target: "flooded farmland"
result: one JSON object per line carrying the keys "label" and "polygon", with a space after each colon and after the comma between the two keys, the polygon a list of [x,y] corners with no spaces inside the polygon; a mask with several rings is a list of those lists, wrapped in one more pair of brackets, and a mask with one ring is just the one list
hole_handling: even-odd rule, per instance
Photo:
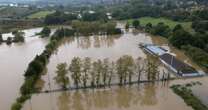
{"label": "flooded farmland", "polygon": [[[31,100],[27,101],[23,109],[24,110],[66,110],[70,109],[75,110],[121,110],[139,110],[176,110],[192,110],[192,108],[186,105],[182,99],[178,96],[173,93],[171,89],[169,89],[169,84],[164,84],[159,83],[155,84],[141,84],[140,86],[136,85],[123,87],[115,87],[103,89],[87,90],[71,91],[48,93],[36,94],[32,96]],[[129,55],[136,59],[138,57],[145,58],[149,57],[138,47],[139,42],[148,43],[165,44],[168,42],[161,40],[162,39],[159,37],[152,38],[148,35],[143,33],[134,33],[126,33],[121,36],[102,36],[80,37],[72,38],[68,39],[60,46],[56,52],[50,59],[50,61],[47,67],[47,73],[42,77],[43,91],[45,90],[56,89],[61,88],[54,82],[55,73],[57,64],[65,62],[69,65],[73,57],[78,57],[82,58],[89,57],[94,60],[108,58],[113,61],[124,55]]]}
{"label": "flooded farmland", "polygon": [[[168,110],[192,110],[192,108],[188,107],[179,96],[175,95],[169,88],[169,84],[164,84],[158,83],[154,85],[150,84],[145,84],[122,87],[115,87],[103,89],[88,90],[72,91],[60,92],[44,94],[34,94],[31,99],[27,101],[22,110],[66,110],[70,109],[75,110],[99,110],[103,109],[112,110],[127,110],[125,109],[132,110]],[[153,43],[161,45],[166,45],[167,41],[160,37],[151,37],[147,34],[139,32],[134,32],[130,31],[120,36],[102,36],[78,37],[66,39],[58,49],[51,57],[49,63],[47,67],[47,73],[41,77],[40,85],[44,88],[42,90],[56,89],[61,88],[54,82],[55,73],[57,64],[65,62],[69,65],[73,57],[78,57],[82,58],[89,57],[93,60],[108,58],[112,61],[114,61],[124,55],[130,55],[135,59],[139,57],[144,58],[149,57],[138,46],[139,43]],[[45,46],[48,42],[48,39],[42,39],[37,36],[34,36],[36,33],[41,31],[41,28],[36,28],[34,29],[24,30],[26,38],[24,43],[19,43],[8,45],[4,44],[4,43],[0,45],[0,59],[1,57],[0,68],[1,72],[0,73],[1,78],[0,83],[0,87],[1,91],[0,96],[0,110],[9,110],[12,104],[17,97],[19,92],[19,89],[24,80],[23,74],[29,63],[36,55],[42,52]],[[172,51],[179,57],[183,56],[183,60],[189,62],[194,65],[184,54],[177,50],[171,47],[165,46]],[[4,39],[12,35],[10,33],[2,35]],[[202,94],[204,88],[199,88],[203,90],[195,93]],[[201,95],[202,99],[206,104],[206,99]],[[165,69],[162,65],[160,69]]]}

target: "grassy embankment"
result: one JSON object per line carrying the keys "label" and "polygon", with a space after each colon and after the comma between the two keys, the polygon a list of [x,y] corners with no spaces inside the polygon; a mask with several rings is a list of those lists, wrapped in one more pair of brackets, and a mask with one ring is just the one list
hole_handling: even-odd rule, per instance
{"label": "grassy embankment", "polygon": [[195,96],[194,95],[191,89],[191,87],[198,85],[200,85],[202,84],[198,82],[194,83],[196,82],[193,83],[184,85],[175,85],[171,86],[171,89],[178,95],[182,98],[183,98],[183,99],[188,106],[190,106],[195,110],[208,110],[208,107],[206,106]]}
{"label": "grassy embankment", "polygon": [[54,13],[56,11],[40,11],[35,13],[34,13],[28,16],[27,17],[27,18],[32,19],[37,19],[44,18],[48,15]]}

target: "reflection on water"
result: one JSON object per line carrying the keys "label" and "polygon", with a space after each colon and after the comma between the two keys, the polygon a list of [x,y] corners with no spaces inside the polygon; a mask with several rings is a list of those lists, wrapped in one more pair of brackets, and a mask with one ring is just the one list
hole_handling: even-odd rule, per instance
{"label": "reflection on water", "polygon": [[101,36],[103,37],[99,36],[94,36],[90,37],[78,37],[75,39],[76,38],[71,38],[71,40],[69,41],[76,40],[77,44],[77,48],[87,49],[95,47],[94,48],[108,47],[112,47],[115,43],[115,40],[120,38],[120,36]]}
{"label": "reflection on water", "polygon": [[156,95],[155,97],[156,92],[155,94],[156,90],[155,92],[156,87],[155,84],[147,84],[144,88],[145,95],[144,96],[142,99],[142,105],[155,105],[157,102]]}
{"label": "reflection on water", "polygon": [[[130,86],[122,87],[116,87],[105,89],[86,90],[74,91],[69,92],[69,91],[53,93],[45,94],[33,95],[33,96],[31,100],[31,105],[28,100],[23,109],[24,110],[78,110],[104,110],[102,109],[109,110],[163,110],[192,110],[192,108],[188,107],[183,101],[180,97],[176,96],[169,88],[168,90],[168,86],[163,86],[160,84],[149,84],[141,85],[143,84],[139,85]],[[45,98],[50,100],[52,103],[45,102]],[[44,100],[39,100],[42,99]],[[29,108],[31,107],[32,109]]]}
{"label": "reflection on water", "polygon": [[[129,55],[133,57],[135,59],[138,57],[145,58],[147,57],[145,53],[139,48],[138,47],[139,42],[147,42],[145,43],[151,42],[151,38],[150,37],[145,35],[146,34],[137,34],[136,36],[131,33],[127,33],[121,36],[98,36],[84,37],[80,37],[72,38],[68,39],[60,46],[55,54],[51,56],[50,61],[47,67],[49,73],[42,77],[43,80],[46,81],[45,85],[43,89],[44,90],[56,89],[60,87],[55,83],[56,82],[52,79],[54,78],[56,74],[55,73],[57,64],[65,62],[70,65],[72,58],[77,57],[83,58],[88,57],[89,57],[93,60],[108,58],[114,61],[124,55]],[[51,87],[49,87],[49,82],[50,84]]]}
{"label": "reflection on water", "polygon": [[[19,89],[24,80],[23,74],[29,63],[36,55],[41,53],[43,50],[48,41],[47,39],[41,39],[36,36],[36,37],[30,37],[27,35],[33,35],[40,29],[31,29],[29,30],[23,30],[27,33],[26,35],[27,39],[26,37],[25,43],[14,43],[10,45],[9,46],[4,43],[0,44],[0,79],[0,91],[1,89],[0,96],[0,110],[9,110],[11,106],[12,103],[14,102],[18,95],[19,91]],[[5,34],[2,35],[5,36]]]}

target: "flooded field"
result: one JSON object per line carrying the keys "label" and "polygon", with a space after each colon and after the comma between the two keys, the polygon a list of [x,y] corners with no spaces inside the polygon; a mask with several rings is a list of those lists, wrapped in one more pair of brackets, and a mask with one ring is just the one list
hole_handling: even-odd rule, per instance
{"label": "flooded field", "polygon": [[[25,34],[25,43],[17,43],[9,45],[8,45],[5,43],[0,44],[0,59],[1,57],[0,64],[0,90],[1,90],[0,95],[0,110],[9,110],[11,106],[12,103],[14,102],[18,95],[19,91],[19,89],[24,80],[24,76],[23,75],[29,63],[36,55],[41,53],[48,42],[48,40],[39,38],[37,36],[31,37],[29,36],[33,36],[35,33],[40,31],[41,29],[42,28],[38,28],[34,29],[24,30]],[[3,39],[11,35],[9,34],[3,34]]]}
{"label": "flooded field", "polygon": [[[148,84],[143,84],[139,86],[135,85],[130,87],[129,86],[123,87],[115,87],[103,89],[87,90],[72,91],[60,92],[44,94],[37,94],[32,97],[25,105],[23,110],[66,110],[70,109],[75,110],[121,110],[139,110],[176,110],[192,110],[192,108],[187,106],[181,98],[173,93],[171,89],[169,89],[169,84],[164,85],[162,84],[154,84],[156,85]],[[138,46],[139,43],[146,43],[167,44],[167,41],[161,40],[161,37],[150,37],[149,35],[142,33],[131,33],[132,32],[126,33],[121,36],[102,36],[80,37],[68,39],[59,47],[57,51],[50,59],[50,61],[47,67],[47,74],[42,77],[43,91],[45,90],[56,89],[61,88],[54,82],[55,73],[57,64],[65,62],[69,65],[73,57],[78,57],[82,58],[89,57],[94,60],[108,58],[113,61],[124,55],[129,55],[136,59],[137,57],[146,58],[148,57]],[[173,49],[169,46],[170,50]]]}
{"label": "flooded field", "polygon": [[[136,85],[123,87],[116,87],[94,90],[87,90],[60,92],[44,94],[36,94],[32,96],[31,100],[27,101],[22,110],[70,110],[68,109],[77,110],[99,110],[103,109],[112,110],[149,110],[193,110],[187,106],[180,97],[176,95],[169,89],[169,85],[157,84],[154,85],[150,84],[141,84],[140,86]],[[108,58],[112,61],[115,61],[123,55],[130,55],[135,59],[139,57],[144,58],[142,59],[149,57],[138,46],[139,43],[153,43],[165,46],[175,53],[178,58],[181,58],[196,67],[183,53],[167,45],[167,40],[160,37],[151,37],[147,34],[139,32],[134,32],[130,31],[120,36],[102,36],[78,37],[66,39],[51,58],[47,67],[47,72],[41,79],[39,84],[43,87],[43,90],[55,89],[60,88],[54,81],[55,73],[57,64],[65,62],[70,65],[72,58],[77,57],[84,58],[89,57],[93,60]],[[42,39],[35,35],[35,33],[40,32],[42,28],[36,28],[34,29],[24,30],[25,34],[25,43],[18,43],[9,45],[9,46],[4,43],[0,45],[0,56],[1,60],[0,65],[0,74],[1,78],[0,83],[0,110],[8,110],[18,95],[19,89],[24,80],[23,74],[28,64],[35,56],[43,51],[44,47],[48,42],[48,39]],[[206,94],[202,88],[198,88],[203,91],[196,92],[196,94]],[[3,38],[12,37],[11,33],[3,35]],[[162,66],[159,66],[161,70],[166,69]],[[202,100],[208,100],[202,96]]]}

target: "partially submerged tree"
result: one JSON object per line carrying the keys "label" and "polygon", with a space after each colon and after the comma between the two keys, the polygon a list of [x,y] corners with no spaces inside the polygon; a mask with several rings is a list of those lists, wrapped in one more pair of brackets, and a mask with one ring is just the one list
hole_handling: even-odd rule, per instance
{"label": "partially submerged tree", "polygon": [[44,27],[40,33],[38,33],[42,36],[40,37],[49,37],[51,32],[51,29],[48,27]]}
{"label": "partially submerged tree", "polygon": [[137,28],[135,29],[139,28],[140,24],[140,21],[138,20],[134,20],[132,24],[134,28]]}
{"label": "partially submerged tree", "polygon": [[141,79],[141,78],[143,71],[144,73],[145,67],[144,63],[145,63],[142,59],[141,57],[137,58],[136,60],[135,67],[136,65],[135,70],[137,74],[138,76],[137,80],[139,84]]}
{"label": "partially submerged tree", "polygon": [[100,82],[102,70],[102,61],[101,60],[97,60],[99,61],[95,62],[93,66],[95,67],[96,77],[96,86],[99,87],[100,86]]}
{"label": "partially submerged tree", "polygon": [[69,71],[71,72],[71,76],[74,81],[74,85],[76,86],[77,89],[79,86],[79,84],[81,80],[81,68],[82,64],[81,63],[81,59],[77,57],[73,58],[69,67]]}
{"label": "partially submerged tree", "polygon": [[128,21],[125,26],[125,29],[129,29],[130,25]]}
{"label": "partially submerged tree", "polygon": [[54,77],[55,81],[65,89],[66,89],[68,84],[69,84],[70,80],[69,82],[69,77],[67,76],[68,72],[67,69],[67,64],[65,63],[61,63],[57,65],[57,72],[56,70],[57,75],[58,76]]}
{"label": "partially submerged tree", "polygon": [[87,80],[89,79],[88,73],[90,72],[91,66],[91,59],[88,57],[86,57],[83,62],[83,71],[84,75],[83,73],[82,78],[83,85],[85,88],[87,84]]}
{"label": "partially submerged tree", "polygon": [[109,59],[107,57],[105,60],[104,58],[103,64],[102,71],[103,85],[106,86],[106,83],[109,71]]}
{"label": "partially submerged tree", "polygon": [[132,77],[134,74],[134,70],[135,64],[134,60],[132,56],[125,56],[126,70],[127,68],[126,72],[127,71],[129,83],[130,85],[132,82]]}
{"label": "partially submerged tree", "polygon": [[114,67],[116,67],[114,62],[113,61],[109,67],[108,73],[109,71],[108,76],[108,86],[112,85],[111,84],[111,83],[113,76],[116,72],[116,68]]}
{"label": "partially submerged tree", "polygon": [[12,43],[12,37],[8,37],[6,41],[6,42],[8,45]]}
{"label": "partially submerged tree", "polygon": [[117,74],[119,79],[119,85],[122,85],[123,84],[124,74],[124,66],[125,66],[122,58],[119,58],[116,63]]}
{"label": "partially submerged tree", "polygon": [[149,58],[147,61],[146,69],[147,79],[149,81],[153,81],[157,80],[159,73],[159,68],[157,62],[156,64],[156,59],[155,60],[154,58],[150,60]]}
{"label": "partially submerged tree", "polygon": [[1,32],[0,34],[0,43],[2,43],[3,42],[3,38]]}
{"label": "partially submerged tree", "polygon": [[16,42],[24,42],[25,41],[24,37],[25,33],[21,31],[15,31],[11,33],[15,36],[14,37],[13,41]]}

